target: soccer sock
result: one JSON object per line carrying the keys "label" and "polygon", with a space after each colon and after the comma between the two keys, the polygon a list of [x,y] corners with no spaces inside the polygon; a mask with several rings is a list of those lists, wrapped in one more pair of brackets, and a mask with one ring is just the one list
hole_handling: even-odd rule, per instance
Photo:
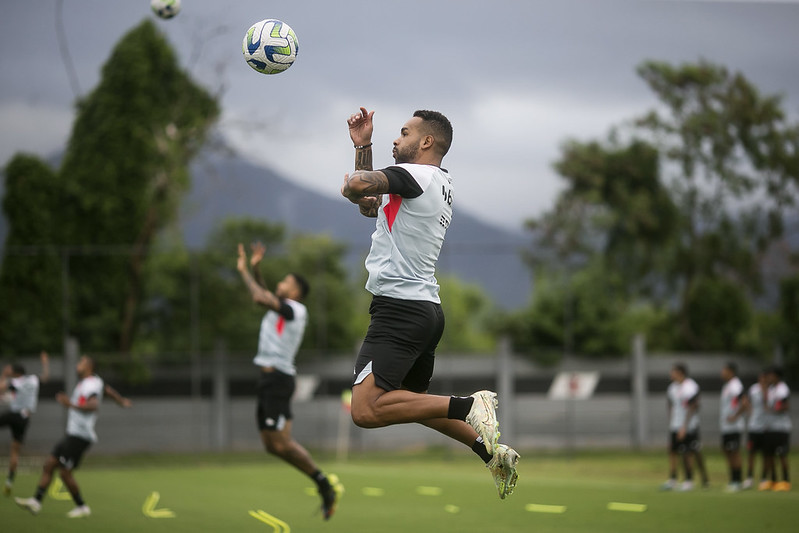
{"label": "soccer sock", "polygon": [[677,479],[677,473],[676,469],[670,471],[669,478],[675,480]]}
{"label": "soccer sock", "polygon": [[742,472],[741,468],[733,468],[732,471],[732,482],[735,483],[740,483],[742,479]]}
{"label": "soccer sock", "polygon": [[40,502],[42,501],[44,496],[47,489],[46,487],[37,487],[34,497],[34,498]]}
{"label": "soccer sock", "polygon": [[790,478],[789,469],[787,465],[783,465],[783,481],[788,482],[790,482]]}
{"label": "soccer sock", "polygon": [[491,460],[492,456],[486,449],[482,437],[478,437],[472,445],[472,449],[486,464]]}
{"label": "soccer sock", "polygon": [[15,470],[9,470],[7,479],[8,479],[9,482],[13,482],[16,474]]}
{"label": "soccer sock", "polygon": [[78,507],[85,505],[85,503],[81,496],[80,492],[78,491],[74,494],[72,494],[73,500]]}
{"label": "soccer sock", "polygon": [[321,470],[317,470],[313,473],[309,475],[314,481],[317,485],[319,491],[323,491],[329,489],[331,485],[330,484],[328,479],[325,475]]}
{"label": "soccer sock", "polygon": [[451,396],[450,399],[447,417],[449,419],[465,420],[474,402],[474,398],[470,396],[466,397]]}

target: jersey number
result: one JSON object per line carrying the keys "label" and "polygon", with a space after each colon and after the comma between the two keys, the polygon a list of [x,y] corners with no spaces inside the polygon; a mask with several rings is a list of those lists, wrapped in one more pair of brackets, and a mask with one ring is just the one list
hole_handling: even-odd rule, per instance
{"label": "jersey number", "polygon": [[451,206],[452,204],[452,189],[447,189],[446,186],[442,185],[442,193],[444,200],[447,204]]}

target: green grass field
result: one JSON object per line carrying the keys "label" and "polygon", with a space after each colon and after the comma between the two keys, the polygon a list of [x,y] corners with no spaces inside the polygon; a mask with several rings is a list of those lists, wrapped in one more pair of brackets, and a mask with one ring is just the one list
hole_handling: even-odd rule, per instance
{"label": "green grass field", "polygon": [[[0,523],[3,531],[82,532],[284,532],[283,522],[294,532],[316,531],[362,533],[478,532],[482,533],[533,532],[729,532],[796,531],[799,520],[799,488],[787,493],[762,493],[753,490],[729,495],[722,491],[725,480],[724,467],[718,454],[707,457],[714,486],[689,493],[659,493],[658,486],[664,479],[666,454],[580,453],[572,457],[524,452],[520,468],[520,480],[515,493],[503,502],[498,498],[489,473],[474,456],[450,452],[426,452],[420,455],[369,455],[342,463],[320,460],[325,471],[338,474],[346,490],[334,518],[325,523],[317,511],[318,501],[307,478],[275,459],[255,454],[184,456],[87,457],[85,467],[75,472],[93,516],[83,519],[69,519],[64,516],[74,503],[48,495],[42,512],[35,517],[17,508],[12,499],[0,497]],[[31,496],[39,473],[31,470],[19,472],[14,495]],[[608,510],[610,501],[647,506],[643,512]],[[248,511],[262,511],[280,521],[268,524],[251,516]],[[157,517],[165,509],[173,511],[174,517]],[[144,515],[145,502],[156,517]],[[161,496],[157,503],[152,495],[155,491]]]}

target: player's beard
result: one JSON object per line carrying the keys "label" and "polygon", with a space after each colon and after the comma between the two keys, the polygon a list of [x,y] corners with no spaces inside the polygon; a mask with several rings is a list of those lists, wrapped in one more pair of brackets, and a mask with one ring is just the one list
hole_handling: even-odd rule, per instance
{"label": "player's beard", "polygon": [[394,157],[396,164],[405,163],[412,163],[416,159],[419,149],[418,145],[412,145],[401,149],[396,147]]}

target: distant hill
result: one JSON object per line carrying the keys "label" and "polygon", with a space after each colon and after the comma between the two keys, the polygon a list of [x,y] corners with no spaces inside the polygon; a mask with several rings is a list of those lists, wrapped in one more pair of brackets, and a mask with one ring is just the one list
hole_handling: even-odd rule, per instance
{"label": "distant hill", "polygon": [[[236,156],[209,155],[192,164],[192,188],[181,205],[179,225],[188,247],[201,247],[216,224],[227,217],[248,216],[284,223],[290,232],[328,234],[350,246],[353,265],[362,268],[362,261],[368,251],[374,220],[359,215],[356,208],[344,199],[324,195],[288,180],[271,169],[256,165]],[[513,232],[482,222],[464,210],[456,208],[439,263],[439,274],[453,274],[465,281],[477,284],[503,309],[520,308],[527,303],[531,289],[530,272],[522,262],[519,250],[528,241],[521,232]]]}

